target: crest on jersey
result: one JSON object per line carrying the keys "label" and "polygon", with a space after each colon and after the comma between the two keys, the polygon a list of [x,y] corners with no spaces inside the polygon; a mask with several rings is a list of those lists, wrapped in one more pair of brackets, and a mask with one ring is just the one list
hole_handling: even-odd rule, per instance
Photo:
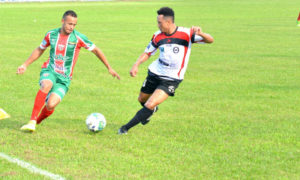
{"label": "crest on jersey", "polygon": [[179,48],[178,47],[175,47],[174,46],[173,51],[176,55],[179,51]]}
{"label": "crest on jersey", "polygon": [[65,45],[59,44],[58,47],[59,50],[62,51],[64,49]]}

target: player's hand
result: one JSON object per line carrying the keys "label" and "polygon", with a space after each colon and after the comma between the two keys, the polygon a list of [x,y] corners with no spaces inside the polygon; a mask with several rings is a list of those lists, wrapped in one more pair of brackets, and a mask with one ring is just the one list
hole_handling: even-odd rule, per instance
{"label": "player's hand", "polygon": [[196,33],[194,34],[200,35],[202,33],[202,29],[200,27],[196,26],[192,26],[192,30]]}
{"label": "player's hand", "polygon": [[133,77],[135,77],[137,75],[138,71],[138,66],[136,65],[134,65],[130,71],[130,75]]}
{"label": "player's hand", "polygon": [[114,77],[116,77],[119,81],[120,79],[120,77],[118,73],[113,69],[109,69],[109,73]]}
{"label": "player's hand", "polygon": [[27,67],[24,65],[20,65],[22,66],[19,66],[16,73],[18,74],[22,74],[26,71]]}

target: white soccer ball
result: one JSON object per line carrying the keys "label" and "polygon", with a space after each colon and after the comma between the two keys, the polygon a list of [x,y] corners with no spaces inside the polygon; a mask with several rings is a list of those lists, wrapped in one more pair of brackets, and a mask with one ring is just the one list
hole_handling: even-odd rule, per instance
{"label": "white soccer ball", "polygon": [[89,130],[93,132],[97,132],[103,130],[105,128],[106,124],[106,120],[104,116],[100,113],[93,113],[89,115],[86,119],[86,125]]}

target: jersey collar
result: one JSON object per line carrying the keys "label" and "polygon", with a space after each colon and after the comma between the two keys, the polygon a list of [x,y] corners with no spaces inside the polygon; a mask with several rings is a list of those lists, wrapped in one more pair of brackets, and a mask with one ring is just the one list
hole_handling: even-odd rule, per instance
{"label": "jersey collar", "polygon": [[170,34],[164,33],[166,36],[170,36],[174,35],[177,31],[178,30],[178,26],[176,26],[176,28],[174,32]]}

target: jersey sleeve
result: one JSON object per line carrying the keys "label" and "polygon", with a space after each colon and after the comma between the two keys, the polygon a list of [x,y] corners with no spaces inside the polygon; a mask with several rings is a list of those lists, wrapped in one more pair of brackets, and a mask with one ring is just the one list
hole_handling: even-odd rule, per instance
{"label": "jersey sleeve", "polygon": [[193,33],[191,38],[191,42],[194,43],[201,44],[205,44],[205,42],[202,36],[197,35],[194,33]]}
{"label": "jersey sleeve", "polygon": [[79,47],[83,47],[88,50],[91,51],[96,47],[95,44],[92,43],[85,35],[81,34],[79,35],[77,35],[77,37],[79,41]]}
{"label": "jersey sleeve", "polygon": [[158,47],[156,43],[155,42],[155,36],[154,34],[151,40],[146,48],[144,52],[148,54],[150,56],[155,54],[157,50]]}
{"label": "jersey sleeve", "polygon": [[50,44],[50,33],[46,33],[46,34],[43,40],[40,45],[41,50],[42,49],[46,49]]}

